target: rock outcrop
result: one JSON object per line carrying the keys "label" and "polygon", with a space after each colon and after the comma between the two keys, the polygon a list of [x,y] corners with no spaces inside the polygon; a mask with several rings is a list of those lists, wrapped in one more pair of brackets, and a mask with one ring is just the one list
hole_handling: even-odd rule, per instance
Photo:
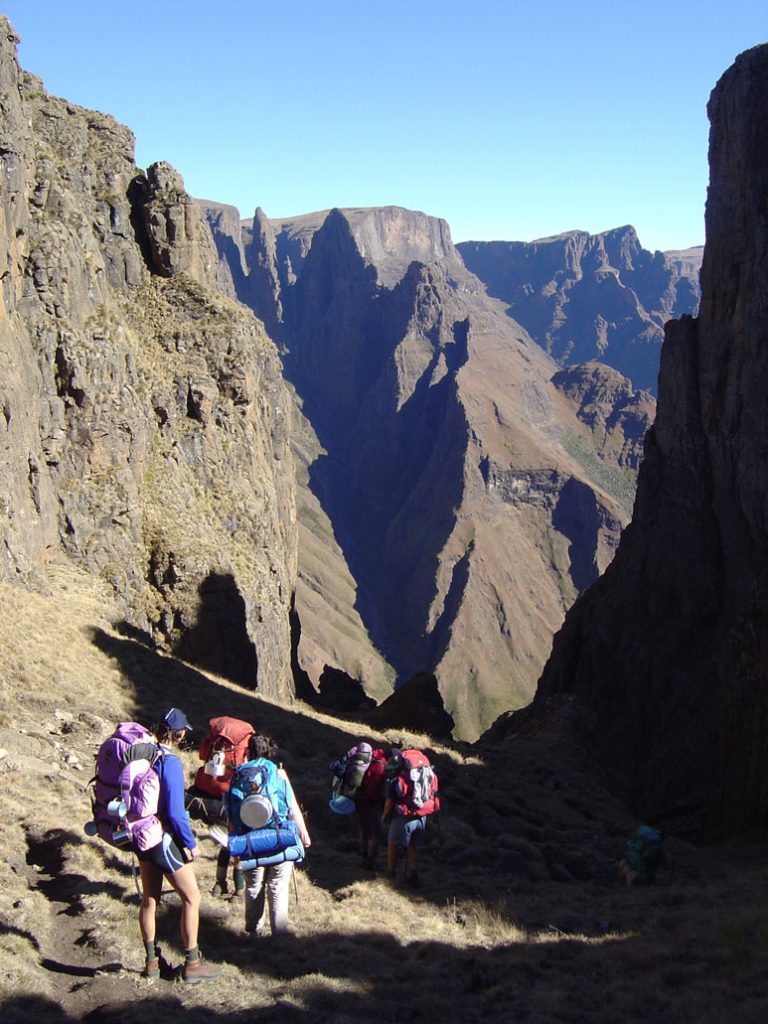
{"label": "rock outcrop", "polygon": [[664,323],[673,317],[696,312],[699,297],[697,252],[693,250],[668,255],[643,249],[633,227],[626,226],[596,235],[575,231],[531,242],[467,242],[457,245],[467,267],[487,285],[490,294],[508,303],[509,313],[561,366],[598,360],[611,366],[630,379],[634,387],[655,392]]}
{"label": "rock outcrop", "polygon": [[274,695],[291,695],[289,608],[295,581],[296,535],[293,473],[289,442],[290,403],[276,350],[253,315],[218,291],[219,260],[207,223],[184,190],[182,178],[169,164],[156,164],[144,174],[134,165],[132,133],[113,119],[46,95],[42,82],[18,69],[14,32],[5,18],[0,19],[1,172],[0,239],[2,400],[0,474],[1,577],[34,585],[45,562],[63,556],[110,582],[122,604],[127,626],[191,661]]}
{"label": "rock outcrop", "polygon": [[768,827],[768,572],[767,488],[768,392],[768,126],[763,115],[768,103],[768,45],[743,53],[721,79],[710,98],[710,172],[700,314],[668,324],[662,356],[657,419],[648,436],[632,522],[608,571],[569,612],[542,677],[533,709],[545,714],[548,697],[569,693],[596,714],[600,753],[640,816],[707,837],[763,831]]}
{"label": "rock outcrop", "polygon": [[556,387],[572,402],[579,419],[590,428],[597,453],[606,465],[607,471],[629,471],[626,483],[626,491],[630,504],[634,495],[636,474],[642,461],[644,438],[655,418],[656,402],[650,392],[634,390],[629,380],[603,363],[591,362],[572,366],[557,372],[552,379]]}
{"label": "rock outcrop", "polygon": [[[322,533],[332,531],[336,554],[348,565],[354,616],[336,592],[327,601],[339,626],[358,616],[372,642],[362,666],[349,639],[344,650],[327,632],[322,610],[328,583],[299,559],[299,576],[316,584],[297,594],[296,611],[301,624],[299,660],[315,688],[345,672],[379,700],[386,689],[422,673],[436,677],[443,714],[453,717],[456,735],[474,739],[503,709],[527,703],[555,631],[572,599],[608,565],[631,507],[635,469],[619,438],[621,414],[610,420],[615,433],[595,441],[597,426],[579,415],[580,403],[551,383],[557,367],[465,268],[444,221],[397,208],[324,211],[285,221],[269,221],[260,210],[237,238],[217,240],[222,255],[244,252],[249,274],[238,293],[276,333],[287,377],[294,384],[317,440],[314,458],[305,458],[307,487],[328,521],[326,528],[301,500],[313,527],[313,552]],[[627,409],[631,389],[613,386]]]}

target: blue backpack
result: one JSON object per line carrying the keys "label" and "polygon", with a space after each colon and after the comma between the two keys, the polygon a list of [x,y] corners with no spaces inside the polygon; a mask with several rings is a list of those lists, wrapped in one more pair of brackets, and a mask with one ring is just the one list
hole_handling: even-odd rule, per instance
{"label": "blue backpack", "polygon": [[285,794],[285,786],[278,774],[277,765],[263,757],[240,764],[233,775],[228,792],[224,796],[224,802],[232,832],[242,835],[251,831],[255,828],[274,827],[284,822],[288,816]]}
{"label": "blue backpack", "polygon": [[279,775],[275,763],[263,758],[258,758],[238,766],[233,776],[229,790],[223,797],[231,828],[227,843],[230,855],[240,857],[241,870],[274,865],[287,861],[301,861],[305,854],[295,823],[288,819],[289,812],[285,782]]}

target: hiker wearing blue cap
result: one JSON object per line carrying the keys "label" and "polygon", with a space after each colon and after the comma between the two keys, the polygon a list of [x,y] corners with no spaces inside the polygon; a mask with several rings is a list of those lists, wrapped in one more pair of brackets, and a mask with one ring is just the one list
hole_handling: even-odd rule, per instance
{"label": "hiker wearing blue cap", "polygon": [[220,970],[203,961],[198,946],[200,894],[193,866],[200,853],[185,806],[185,782],[183,766],[176,753],[191,726],[183,711],[174,707],[167,710],[153,730],[158,745],[138,743],[131,745],[127,757],[131,760],[146,756],[159,778],[159,791],[157,815],[162,825],[162,839],[156,845],[137,853],[142,883],[142,898],[139,913],[139,923],[146,956],[144,976],[151,980],[160,977],[159,953],[155,943],[157,906],[160,901],[164,878],[168,879],[181,901],[181,937],[186,959],[180,972],[183,981],[192,984],[217,978]]}

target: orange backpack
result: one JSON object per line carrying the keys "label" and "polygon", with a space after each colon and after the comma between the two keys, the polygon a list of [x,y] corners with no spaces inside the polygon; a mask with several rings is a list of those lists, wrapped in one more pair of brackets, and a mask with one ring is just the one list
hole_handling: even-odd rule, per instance
{"label": "orange backpack", "polygon": [[202,740],[199,750],[199,758],[206,763],[198,770],[194,784],[196,788],[209,796],[220,799],[228,791],[234,771],[239,765],[248,760],[248,741],[255,731],[249,723],[227,716],[219,716],[209,720],[209,734]]}

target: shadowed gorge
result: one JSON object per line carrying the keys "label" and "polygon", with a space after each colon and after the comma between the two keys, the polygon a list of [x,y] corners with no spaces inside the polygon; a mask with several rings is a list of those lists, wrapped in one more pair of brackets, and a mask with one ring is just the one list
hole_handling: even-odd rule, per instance
{"label": "shadowed gorge", "polygon": [[[458,737],[475,738],[503,709],[527,703],[555,630],[574,596],[608,564],[631,506],[642,434],[654,404],[608,367],[592,369],[589,385],[559,383],[555,365],[465,267],[444,222],[410,210],[383,208],[324,211],[287,221],[271,221],[260,211],[219,249],[224,274],[232,253],[243,253],[250,271],[237,294],[276,330],[286,374],[300,398],[307,431],[295,451],[307,469],[300,472],[300,507],[303,481],[317,504],[306,518],[313,538],[332,532],[339,559],[354,582],[354,611],[382,662],[368,656],[362,672],[351,645],[344,650],[316,613],[325,599],[338,616],[341,595],[299,549],[299,579],[311,584],[297,592],[297,613],[303,622],[298,660],[317,688],[326,669],[336,667],[381,701],[391,687],[422,673],[432,674]],[[572,489],[581,484],[594,498],[584,497],[564,514]],[[223,223],[220,207],[201,204],[213,226]],[[598,402],[603,429],[583,411]],[[501,482],[527,480],[524,489]]]}

